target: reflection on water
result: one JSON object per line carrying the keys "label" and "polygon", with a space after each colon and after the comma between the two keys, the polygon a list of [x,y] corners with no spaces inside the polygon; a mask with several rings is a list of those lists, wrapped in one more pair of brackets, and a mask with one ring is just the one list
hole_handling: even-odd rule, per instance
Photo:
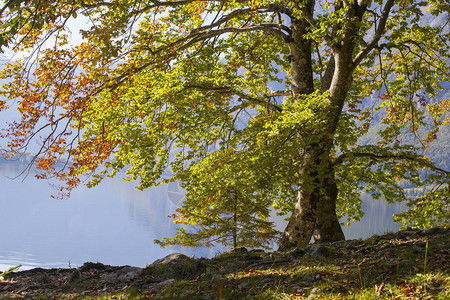
{"label": "reflection on water", "polygon": [[392,216],[394,214],[403,211],[407,208],[405,203],[400,203],[388,204],[384,199],[374,200],[368,194],[363,194],[362,197],[363,200],[362,209],[365,213],[361,221],[353,222],[351,226],[345,226],[342,228],[347,239],[352,239],[367,238],[372,236],[375,234],[384,234],[390,232],[395,232],[399,230],[401,223],[394,223]]}
{"label": "reflection on water", "polygon": [[163,186],[138,192],[131,184],[120,179],[112,179],[93,189],[81,188],[73,192],[71,198],[63,201],[53,199],[49,196],[54,192],[46,181],[38,181],[30,176],[23,182],[6,178],[17,175],[23,169],[24,165],[14,165],[9,163],[0,165],[0,270],[12,265],[23,264],[25,269],[38,266],[45,267],[59,267],[78,266],[87,261],[98,261],[106,264],[144,266],[172,252],[181,252],[192,256],[213,256],[213,249],[197,249],[174,247],[163,249],[153,243],[153,239],[160,239],[165,236],[171,236],[175,230],[175,226],[167,216],[173,212],[175,206],[166,200],[167,188]]}
{"label": "reflection on water", "polygon": [[[87,261],[100,262],[113,265],[130,265],[143,267],[172,252],[180,252],[192,256],[211,256],[224,249],[199,249],[175,247],[162,249],[152,240],[174,235],[176,227],[167,216],[173,213],[182,196],[176,186],[162,186],[142,191],[136,190],[132,183],[126,182],[119,178],[106,180],[103,184],[93,189],[81,188],[74,191],[70,199],[61,201],[53,199],[49,196],[55,193],[46,181],[39,181],[30,176],[23,183],[20,179],[10,180],[4,176],[14,177],[24,169],[24,165],[9,163],[0,163],[0,271],[22,263],[22,269],[37,267],[77,267]],[[399,225],[392,223],[392,213],[398,211],[398,207],[389,206],[379,200],[365,203],[364,210],[368,212],[362,221],[344,230],[348,239],[366,237],[376,233],[383,233],[387,231],[395,231]],[[282,231],[285,224],[281,217],[276,219],[278,229]]]}
{"label": "reflection on water", "polygon": [[32,254],[18,250],[19,251],[10,251],[4,255],[0,255],[0,270],[4,271],[11,267],[15,266],[22,265],[21,270],[39,267],[44,268],[58,267],[69,266],[67,262],[61,262],[57,263],[57,262],[50,263],[40,262],[36,260]]}

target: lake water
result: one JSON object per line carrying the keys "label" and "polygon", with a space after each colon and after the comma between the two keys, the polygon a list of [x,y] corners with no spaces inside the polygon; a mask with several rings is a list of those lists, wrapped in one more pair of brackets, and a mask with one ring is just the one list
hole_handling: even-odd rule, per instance
{"label": "lake water", "polygon": [[[162,186],[142,191],[135,190],[133,183],[125,182],[119,178],[107,180],[99,186],[92,189],[82,188],[76,189],[68,200],[55,200],[49,196],[56,193],[46,181],[37,180],[31,175],[24,180],[18,179],[12,180],[7,177],[15,177],[24,169],[24,165],[9,163],[0,163],[0,271],[21,264],[22,270],[37,267],[77,267],[88,261],[114,265],[130,265],[143,267],[170,253],[178,252],[197,257],[203,256],[210,257],[225,249],[190,248],[174,247],[163,249],[153,243],[154,239],[172,236],[176,227],[167,216],[173,213],[184,196],[177,189],[177,185]],[[343,229],[347,239],[362,238],[381,233],[398,230],[399,225],[392,222],[392,214],[402,208],[397,205],[388,205],[383,201],[369,201],[364,204],[365,216],[362,221]],[[286,223],[277,217],[276,224],[281,231]]]}

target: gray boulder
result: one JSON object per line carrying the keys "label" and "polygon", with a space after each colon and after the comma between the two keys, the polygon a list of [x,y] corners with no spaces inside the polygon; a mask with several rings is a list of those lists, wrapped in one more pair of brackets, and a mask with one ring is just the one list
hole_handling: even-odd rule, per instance
{"label": "gray boulder", "polygon": [[126,266],[114,272],[108,274],[103,277],[102,281],[111,283],[124,282],[129,282],[133,280],[141,275],[143,271],[143,269],[136,267],[134,267]]}
{"label": "gray boulder", "polygon": [[160,265],[173,264],[177,263],[184,260],[188,260],[191,259],[187,256],[183,254],[179,253],[172,253],[163,258],[159,259],[158,259],[151,264],[150,266],[152,267]]}
{"label": "gray boulder", "polygon": [[200,262],[193,259],[183,254],[179,253],[174,253],[162,258],[157,260],[150,265],[145,269],[145,273],[153,276],[159,279],[170,279],[174,278],[179,279],[190,279],[195,278],[198,272],[203,266]]}

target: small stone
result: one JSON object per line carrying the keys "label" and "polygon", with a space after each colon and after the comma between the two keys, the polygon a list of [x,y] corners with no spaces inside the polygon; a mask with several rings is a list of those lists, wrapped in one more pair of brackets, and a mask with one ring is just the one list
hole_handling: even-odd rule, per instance
{"label": "small stone", "polygon": [[125,267],[112,273],[105,275],[102,280],[106,282],[114,283],[122,281],[127,282],[131,281],[142,274],[142,269],[137,267],[133,267],[127,266]]}
{"label": "small stone", "polygon": [[159,283],[158,282],[158,287],[163,288],[163,287],[167,287],[171,285],[177,281],[174,279],[168,279],[164,281],[163,281]]}
{"label": "small stone", "polygon": [[307,251],[306,255],[308,255],[314,257],[326,256],[329,252],[327,248],[322,244],[318,244],[320,245],[313,246],[307,249]]}
{"label": "small stone", "polygon": [[150,285],[149,286],[149,290],[152,294],[152,292],[156,292],[158,290],[169,286],[176,282],[176,280],[174,279],[168,279],[158,283],[154,283]]}

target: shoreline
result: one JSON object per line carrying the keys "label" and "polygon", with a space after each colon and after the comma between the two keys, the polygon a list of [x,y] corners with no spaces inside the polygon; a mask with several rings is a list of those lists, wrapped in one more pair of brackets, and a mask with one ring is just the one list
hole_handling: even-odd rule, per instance
{"label": "shoreline", "polygon": [[145,268],[126,266],[111,266],[100,263],[86,263],[77,268],[58,268],[48,269],[38,268],[10,273],[0,283],[0,299],[28,299],[32,298],[51,299],[207,299],[274,299],[282,297],[288,299],[317,298],[338,299],[350,296],[355,299],[365,299],[383,296],[391,299],[398,296],[402,299],[444,299],[450,295],[450,229],[436,228],[428,230],[407,230],[375,236],[365,240],[350,240],[337,242],[330,244],[312,244],[305,248],[299,248],[286,252],[267,252],[242,248],[221,254],[213,258],[191,258],[182,254],[172,254],[157,260]]}

